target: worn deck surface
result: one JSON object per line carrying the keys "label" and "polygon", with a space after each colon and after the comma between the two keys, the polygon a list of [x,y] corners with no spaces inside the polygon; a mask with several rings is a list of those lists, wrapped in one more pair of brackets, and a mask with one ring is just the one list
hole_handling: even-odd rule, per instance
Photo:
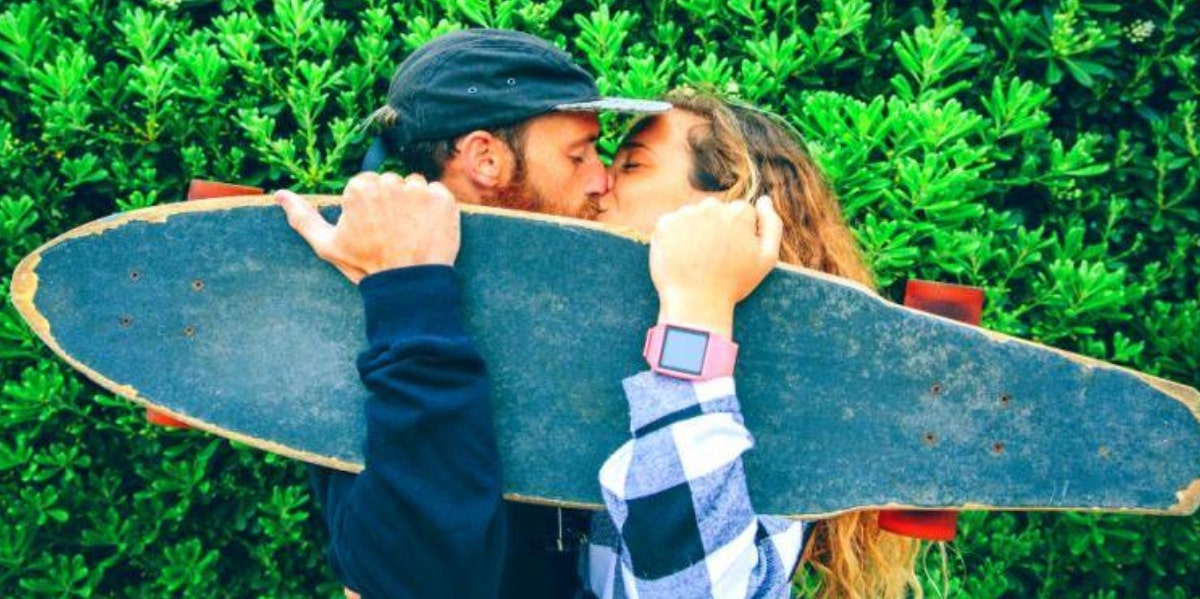
{"label": "worn deck surface", "polygon": [[[1189,513],[1200,499],[1200,397],[1194,389],[906,309],[877,299],[853,285],[797,269],[778,269],[738,311],[736,337],[742,347],[737,382],[747,424],[759,443],[745,462],[756,503],[763,512],[815,516],[873,505],[1002,509],[1073,509]],[[237,198],[158,207],[85,225],[31,254],[14,275],[13,296],[22,314],[58,354],[106,388],[204,429],[286,455],[350,471],[360,468],[365,391],[352,364],[365,343],[358,292],[337,272],[314,257],[268,198]],[[626,437],[627,417],[619,380],[644,368],[640,353],[644,330],[657,315],[644,244],[564,221],[475,210],[465,214],[460,269],[465,279],[467,322],[493,376],[496,421],[511,497],[595,507],[600,502],[596,472],[601,461]]]}

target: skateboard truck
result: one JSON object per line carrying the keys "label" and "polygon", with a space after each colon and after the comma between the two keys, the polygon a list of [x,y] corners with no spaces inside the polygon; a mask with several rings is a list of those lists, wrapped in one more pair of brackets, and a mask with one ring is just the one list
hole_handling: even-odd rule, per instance
{"label": "skateboard truck", "polygon": [[[261,188],[197,179],[192,179],[189,185],[186,197],[186,201],[200,200],[245,195],[261,195],[265,192]],[[189,425],[164,413],[147,407],[145,415],[146,421],[152,424],[169,428],[184,429],[191,429]]]}
{"label": "skateboard truck", "polygon": [[[984,294],[981,288],[915,280],[907,281],[904,303],[907,307],[941,316],[979,327]],[[943,510],[922,511],[910,510],[886,510],[879,513],[879,525],[881,529],[894,533],[924,540],[939,541],[952,541],[956,535],[958,512]]]}

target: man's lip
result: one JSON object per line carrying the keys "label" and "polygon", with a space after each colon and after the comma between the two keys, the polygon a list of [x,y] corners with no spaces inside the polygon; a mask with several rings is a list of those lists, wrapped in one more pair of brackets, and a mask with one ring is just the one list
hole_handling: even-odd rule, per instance
{"label": "man's lip", "polygon": [[594,221],[602,214],[607,211],[601,207],[598,200],[594,199],[588,199],[585,204],[582,213],[585,219]]}

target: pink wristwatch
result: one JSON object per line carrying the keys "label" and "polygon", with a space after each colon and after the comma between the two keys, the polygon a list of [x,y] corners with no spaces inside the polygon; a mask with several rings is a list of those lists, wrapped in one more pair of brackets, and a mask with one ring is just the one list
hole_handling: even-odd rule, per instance
{"label": "pink wristwatch", "polygon": [[732,375],[738,351],[738,345],[716,333],[668,324],[660,324],[648,330],[643,353],[652,370],[668,376],[691,380],[705,380]]}

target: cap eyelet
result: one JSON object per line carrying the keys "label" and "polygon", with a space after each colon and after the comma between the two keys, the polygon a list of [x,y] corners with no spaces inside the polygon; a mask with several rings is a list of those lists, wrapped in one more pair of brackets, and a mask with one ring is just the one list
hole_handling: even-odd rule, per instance
{"label": "cap eyelet", "polygon": [[468,94],[473,94],[477,93],[478,89],[474,86],[472,86],[467,89]]}
{"label": "cap eyelet", "polygon": [[507,83],[509,86],[513,86],[517,84],[515,78],[509,78],[508,80],[507,78]]}

